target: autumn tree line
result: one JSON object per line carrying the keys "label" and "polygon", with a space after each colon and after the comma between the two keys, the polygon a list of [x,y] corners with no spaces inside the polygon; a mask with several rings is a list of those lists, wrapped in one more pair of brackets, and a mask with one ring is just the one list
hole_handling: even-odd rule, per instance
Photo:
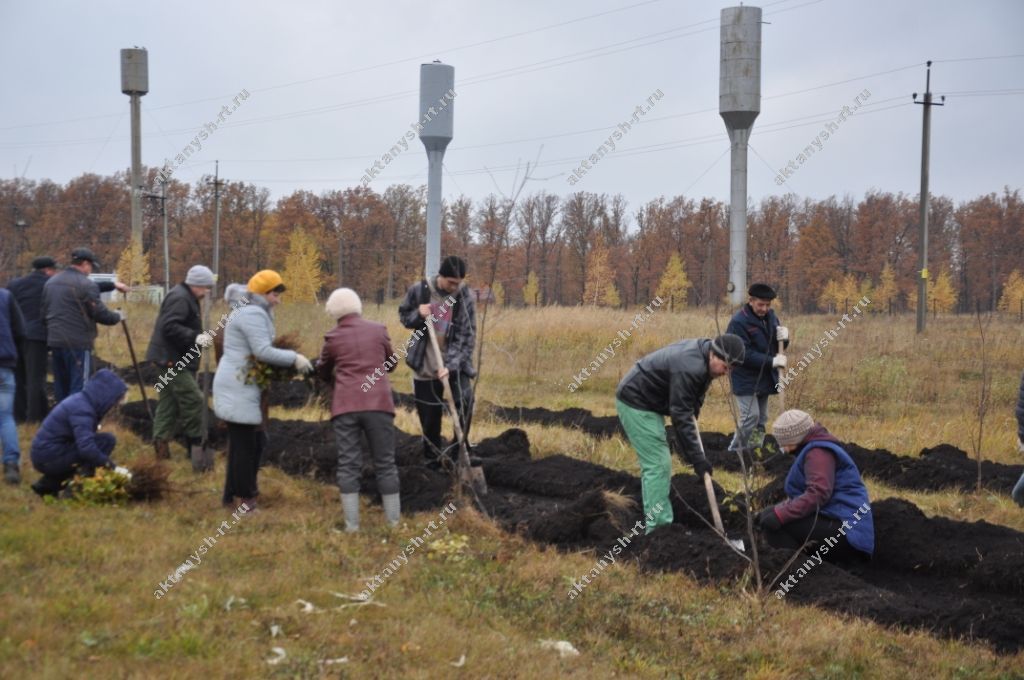
{"label": "autumn tree line", "polygon": [[[493,280],[492,298],[511,305],[645,305],[658,294],[673,307],[712,305],[725,299],[729,261],[728,205],[719,200],[678,196],[631,207],[622,196],[577,192],[563,196],[541,191],[512,200],[495,194],[478,201],[463,197],[443,205],[442,252],[464,255],[471,264],[469,284],[485,289]],[[339,284],[353,287],[370,301],[392,299],[422,275],[425,229],[425,188],[394,184],[381,193],[362,187],[316,193],[301,190],[272,202],[269,190],[250,183],[227,181],[220,190],[220,281],[245,281],[254,271],[273,267],[287,272],[296,299],[315,299]],[[786,309],[808,312],[835,310],[868,294],[876,311],[910,311],[916,303],[919,209],[916,197],[873,190],[858,201],[849,196],[813,200],[787,195],[770,197],[748,207],[748,279],[772,283]],[[1017,313],[1024,297],[1024,211],[1019,190],[1006,189],[957,204],[942,195],[930,200],[929,237],[930,308],[941,312],[1004,309]],[[0,281],[27,270],[34,255],[50,254],[63,261],[74,246],[90,246],[111,270],[129,245],[130,205],[126,172],[111,176],[84,174],[65,184],[19,179],[0,181]],[[212,263],[215,206],[211,177],[190,184],[172,179],[166,189],[172,286],[194,262]],[[161,201],[146,197],[144,205],[144,251],[152,283],[164,283]],[[152,187],[156,169],[147,173]]]}

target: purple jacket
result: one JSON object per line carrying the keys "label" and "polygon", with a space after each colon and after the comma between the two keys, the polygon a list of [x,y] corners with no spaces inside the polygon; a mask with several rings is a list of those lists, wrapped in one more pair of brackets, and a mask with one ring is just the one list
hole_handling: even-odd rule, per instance
{"label": "purple jacket", "polygon": [[[318,377],[326,383],[334,385],[331,412],[332,417],[346,413],[368,411],[395,412],[391,387],[386,374],[396,368],[399,357],[393,350],[386,328],[383,324],[365,319],[353,312],[339,319],[337,326],[325,335],[325,342],[317,366]],[[371,374],[374,378],[372,382],[367,379]]]}

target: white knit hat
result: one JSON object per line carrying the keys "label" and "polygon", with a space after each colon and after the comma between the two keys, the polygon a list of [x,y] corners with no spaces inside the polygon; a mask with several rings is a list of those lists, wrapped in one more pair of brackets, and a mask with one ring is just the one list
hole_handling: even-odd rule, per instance
{"label": "white knit hat", "polygon": [[361,314],[362,310],[361,300],[356,292],[349,288],[340,288],[333,291],[329,297],[325,305],[325,310],[332,318],[337,319],[352,313]]}
{"label": "white knit hat", "polygon": [[780,446],[794,446],[800,443],[807,436],[814,424],[812,417],[804,411],[793,409],[786,411],[777,417],[773,424],[773,434]]}

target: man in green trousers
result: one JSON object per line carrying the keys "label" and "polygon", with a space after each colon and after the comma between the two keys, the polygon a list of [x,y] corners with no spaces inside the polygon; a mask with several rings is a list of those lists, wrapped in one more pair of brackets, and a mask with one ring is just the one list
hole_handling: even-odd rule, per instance
{"label": "man in green trousers", "polygon": [[155,387],[159,395],[158,407],[154,416],[153,432],[154,448],[158,458],[170,458],[169,441],[179,430],[187,437],[190,457],[200,445],[202,434],[202,412],[203,396],[195,377],[201,353],[213,344],[211,334],[203,333],[200,312],[200,302],[210,291],[214,283],[214,273],[202,264],[189,268],[185,281],[171,289],[163,301],[155,325],[145,360],[156,362],[163,372]]}
{"label": "man in green trousers", "polygon": [[673,523],[673,514],[669,495],[671,475],[671,455],[665,432],[664,416],[670,416],[675,433],[678,450],[693,468],[699,479],[713,471],[703,452],[695,425],[707,391],[714,379],[727,374],[744,359],[744,345],[740,338],[731,334],[724,334],[712,339],[691,339],[679,341],[641,358],[620,382],[616,392],[616,405],[619,418],[631,444],[636,449],[640,465],[644,510],[653,520],[647,523],[646,532],[650,533],[657,527]]}

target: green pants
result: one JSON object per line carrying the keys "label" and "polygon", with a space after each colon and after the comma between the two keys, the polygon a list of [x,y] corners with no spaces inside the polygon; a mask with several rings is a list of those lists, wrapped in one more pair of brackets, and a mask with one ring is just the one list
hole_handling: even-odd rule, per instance
{"label": "green pants", "polygon": [[159,394],[158,406],[154,415],[153,439],[169,440],[179,432],[190,438],[199,439],[202,434],[201,412],[203,401],[203,395],[192,372],[187,370],[178,373],[163,387]]}
{"label": "green pants", "polygon": [[642,494],[646,521],[646,533],[651,533],[655,528],[673,523],[673,513],[669,496],[672,470],[670,449],[666,438],[664,417],[654,412],[636,409],[617,399],[616,406],[619,418],[631,444],[636,449],[641,471]]}

